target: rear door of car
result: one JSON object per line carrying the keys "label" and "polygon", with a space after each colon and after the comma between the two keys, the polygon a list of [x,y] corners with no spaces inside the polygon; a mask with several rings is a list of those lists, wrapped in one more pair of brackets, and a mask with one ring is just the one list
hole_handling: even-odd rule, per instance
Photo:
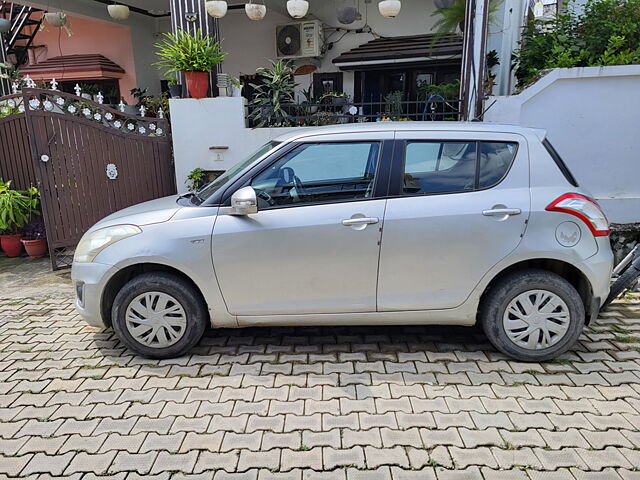
{"label": "rear door of car", "polygon": [[530,209],[528,152],[526,140],[520,135],[505,133],[398,131],[396,136],[389,194],[385,214],[380,259],[377,301],[379,311],[421,310],[453,308],[462,304],[489,269],[508,255],[518,246],[524,233]]}

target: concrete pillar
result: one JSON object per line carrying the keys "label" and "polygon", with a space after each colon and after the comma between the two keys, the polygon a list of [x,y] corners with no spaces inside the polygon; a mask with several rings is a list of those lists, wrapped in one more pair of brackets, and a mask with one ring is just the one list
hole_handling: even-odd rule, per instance
{"label": "concrete pillar", "polygon": [[489,12],[489,0],[466,0],[466,7],[462,65],[460,99],[461,97],[461,120],[470,121],[481,117],[483,109],[484,86]]}

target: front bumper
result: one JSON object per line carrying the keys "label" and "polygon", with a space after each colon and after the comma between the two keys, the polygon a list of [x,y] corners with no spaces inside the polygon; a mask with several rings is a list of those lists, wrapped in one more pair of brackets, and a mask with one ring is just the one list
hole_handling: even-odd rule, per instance
{"label": "front bumper", "polygon": [[93,326],[105,328],[105,324],[101,312],[101,302],[103,290],[109,279],[115,273],[116,268],[110,265],[98,263],[78,263],[74,262],[72,268],[72,279],[76,292],[75,308],[87,323]]}

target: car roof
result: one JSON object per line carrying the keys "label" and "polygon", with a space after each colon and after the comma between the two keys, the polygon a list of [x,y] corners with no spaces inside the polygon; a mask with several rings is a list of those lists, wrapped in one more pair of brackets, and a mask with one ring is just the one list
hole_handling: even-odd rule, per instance
{"label": "car roof", "polygon": [[284,142],[293,141],[316,135],[375,132],[404,131],[439,131],[462,132],[481,132],[512,133],[537,136],[541,142],[546,136],[546,130],[515,125],[475,122],[462,122],[444,121],[440,122],[428,121],[405,121],[403,122],[375,122],[343,124],[320,127],[293,127],[292,130],[277,137],[273,140]]}

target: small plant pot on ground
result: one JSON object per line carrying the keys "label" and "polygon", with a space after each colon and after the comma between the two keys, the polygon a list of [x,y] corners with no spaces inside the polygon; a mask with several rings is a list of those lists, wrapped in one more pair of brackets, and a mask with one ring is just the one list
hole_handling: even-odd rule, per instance
{"label": "small plant pot on ground", "polygon": [[206,97],[209,86],[209,72],[185,72],[186,82],[187,80],[187,86],[190,96],[198,99]]}
{"label": "small plant pot on ground", "polygon": [[169,91],[171,98],[181,98],[182,96],[182,90],[183,86],[180,84],[175,84],[173,85],[169,85]]}
{"label": "small plant pot on ground", "polygon": [[47,243],[46,239],[25,240],[21,240],[21,241],[29,257],[34,258],[40,258],[44,257],[47,253]]}
{"label": "small plant pot on ground", "polygon": [[12,257],[19,257],[22,253],[22,245],[21,241],[23,234],[16,234],[14,235],[0,235],[0,245],[7,256]]}

